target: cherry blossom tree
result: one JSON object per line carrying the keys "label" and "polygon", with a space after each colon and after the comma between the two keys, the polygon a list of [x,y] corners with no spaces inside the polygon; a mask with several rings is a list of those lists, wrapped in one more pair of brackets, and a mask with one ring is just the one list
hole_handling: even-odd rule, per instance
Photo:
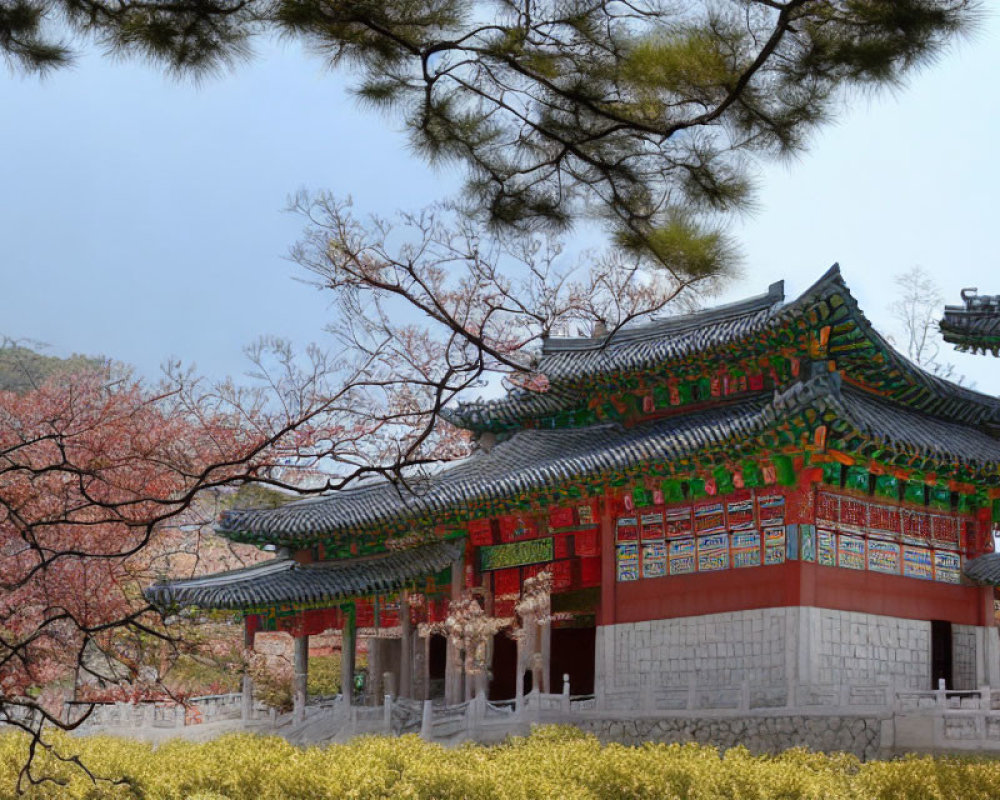
{"label": "cherry blossom tree", "polygon": [[[529,353],[545,336],[582,327],[602,335],[674,303],[689,308],[699,282],[677,280],[647,266],[640,257],[603,256],[586,263],[565,263],[557,242],[544,236],[531,236],[514,245],[485,233],[460,212],[443,206],[390,221],[357,219],[348,205],[324,196],[299,200],[311,223],[294,256],[332,296],[334,355],[313,346],[298,354],[286,342],[264,338],[249,349],[253,385],[209,384],[170,364],[161,382],[152,386],[124,371],[95,370],[57,375],[25,392],[0,391],[0,708],[7,722],[32,734],[32,749],[52,746],[44,734],[46,725],[74,728],[86,718],[86,706],[68,720],[39,687],[69,685],[90,672],[134,694],[150,646],[173,645],[177,635],[143,600],[141,591],[178,552],[169,530],[209,523],[220,494],[251,485],[303,493],[334,492],[361,480],[390,480],[407,487],[411,478],[469,452],[474,443],[442,418],[443,407],[494,374],[537,392],[547,388]],[[468,606],[456,606],[470,674],[482,667],[484,631],[494,632],[496,623]],[[32,774],[30,759],[21,775],[24,781],[44,779]]]}

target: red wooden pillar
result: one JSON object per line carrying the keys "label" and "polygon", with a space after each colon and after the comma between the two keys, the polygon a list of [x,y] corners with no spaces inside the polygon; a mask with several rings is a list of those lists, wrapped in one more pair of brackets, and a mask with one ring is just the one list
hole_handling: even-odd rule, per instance
{"label": "red wooden pillar", "polygon": [[[243,721],[247,722],[251,720],[253,707],[253,683],[249,673],[244,673],[242,682],[241,715]],[[251,624],[251,618],[244,616],[244,646],[246,651],[252,651],[254,647],[254,643],[256,623]]]}
{"label": "red wooden pillar", "polygon": [[605,494],[600,500],[600,525],[601,579],[600,605],[598,610],[597,625],[610,625],[616,623],[616,586],[615,529],[615,502]]}

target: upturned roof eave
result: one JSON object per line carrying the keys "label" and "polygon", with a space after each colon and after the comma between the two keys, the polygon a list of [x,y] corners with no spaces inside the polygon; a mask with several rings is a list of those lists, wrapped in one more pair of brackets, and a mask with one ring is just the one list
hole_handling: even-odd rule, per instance
{"label": "upturned roof eave", "polygon": [[[914,363],[897,351],[873,326],[864,314],[843,278],[838,263],[834,265],[795,299],[783,305],[777,300],[773,311],[760,327],[721,344],[730,349],[737,343],[806,314],[819,303],[838,293],[843,297],[852,321],[875,348],[883,353],[890,365],[909,378],[910,383],[932,398],[937,398],[937,405],[953,407],[948,411],[952,415],[957,407],[963,409],[961,416],[967,421],[1000,423],[1000,399],[970,389],[932,374]],[[523,392],[495,400],[464,403],[448,412],[448,420],[458,426],[477,432],[514,430],[524,423],[571,409],[579,393],[577,387],[580,382],[604,373],[598,370],[567,378],[552,379],[548,392],[533,395]],[[773,295],[769,293],[743,302],[745,306],[759,312],[764,306],[754,306]],[[583,353],[593,353],[594,346],[588,349],[581,344],[573,346]],[[708,322],[712,319],[709,315],[714,309],[700,312]],[[644,328],[637,327],[632,333],[638,335]],[[575,350],[569,349],[559,353],[570,354]],[[551,397],[557,397],[560,401],[553,404]]]}
{"label": "upturned roof eave", "polygon": [[143,591],[151,604],[165,612],[189,607],[234,611],[281,605],[329,605],[372,594],[390,592],[429,575],[436,574],[450,565],[461,552],[461,544],[440,541],[407,549],[361,558],[329,563],[301,564],[289,558],[282,558],[245,568],[186,579],[158,582]]}

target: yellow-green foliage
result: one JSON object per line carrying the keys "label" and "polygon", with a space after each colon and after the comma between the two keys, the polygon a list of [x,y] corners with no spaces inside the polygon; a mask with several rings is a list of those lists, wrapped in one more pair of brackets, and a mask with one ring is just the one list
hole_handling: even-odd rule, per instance
{"label": "yellow-green foliage", "polygon": [[[324,695],[335,695],[341,691],[341,653],[336,651],[328,655],[318,656],[310,656],[308,670],[307,689],[309,696]],[[360,670],[367,667],[367,659],[364,653],[356,655],[355,669]]]}
{"label": "yellow-green foliage", "polygon": [[[1000,797],[1000,761],[917,758],[861,764],[852,756],[818,754],[796,749],[775,757],[757,757],[738,747],[720,755],[715,749],[696,745],[602,746],[592,737],[567,727],[549,727],[498,747],[464,746],[452,750],[425,743],[416,737],[359,739],[347,745],[300,749],[280,739],[239,734],[200,744],[172,741],[157,748],[124,739],[53,737],[62,754],[77,753],[95,774],[126,780],[127,784],[92,783],[78,768],[43,757],[34,770],[67,781],[65,785],[47,783],[30,789],[27,798],[114,798],[122,800],[360,800],[369,798],[529,800],[536,797],[563,800],[632,799],[685,800],[991,800]],[[0,737],[0,798],[13,797],[17,773],[25,756],[26,738],[13,734]]]}

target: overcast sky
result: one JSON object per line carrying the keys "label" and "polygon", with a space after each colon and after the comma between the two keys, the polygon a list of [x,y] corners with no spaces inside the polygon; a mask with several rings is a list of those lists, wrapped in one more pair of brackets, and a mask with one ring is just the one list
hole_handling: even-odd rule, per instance
{"label": "overcast sky", "polygon": [[[172,81],[150,68],[91,56],[45,80],[7,75],[0,82],[0,202],[4,212],[0,218],[0,334],[48,342],[52,354],[103,354],[131,363],[151,375],[167,357],[179,356],[213,377],[245,371],[242,347],[262,333],[276,334],[300,343],[321,339],[327,298],[293,277],[302,275],[283,256],[300,233],[301,220],[281,212],[289,195],[302,187],[352,195],[359,210],[387,213],[440,199],[457,186],[457,177],[428,169],[408,152],[405,137],[377,113],[359,110],[345,94],[342,80],[293,47],[264,46],[254,62],[201,85]],[[982,293],[1000,293],[998,246],[1000,166],[996,151],[1000,136],[1000,20],[989,18],[973,40],[963,43],[894,94],[858,99],[794,163],[765,165],[758,213],[732,225],[747,257],[743,276],[729,287],[723,300],[760,293],[773,281],[785,278],[787,296],[793,297],[836,261],[869,318],[884,332],[892,332],[888,312],[894,275],[920,264],[935,275],[949,302],[958,302],[961,287],[977,285]],[[952,353],[944,353],[982,391],[1000,394],[1000,360]]]}

